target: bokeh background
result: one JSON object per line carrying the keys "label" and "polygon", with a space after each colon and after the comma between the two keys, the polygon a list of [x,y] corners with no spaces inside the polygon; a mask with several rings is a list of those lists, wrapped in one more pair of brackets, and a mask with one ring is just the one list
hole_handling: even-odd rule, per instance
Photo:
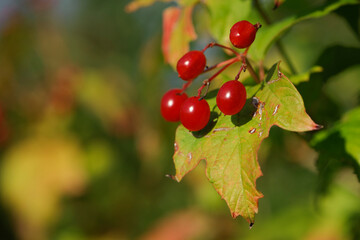
{"label": "bokeh background", "polygon": [[[40,240],[45,239],[68,240],[83,240],[142,239],[146,240],[225,239],[360,239],[360,187],[352,168],[345,162],[329,164],[331,178],[321,177],[315,166],[320,151],[311,147],[307,141],[314,133],[300,134],[287,132],[274,127],[269,138],[262,143],[259,159],[264,175],[257,181],[259,190],[266,196],[259,201],[259,213],[254,227],[250,231],[246,220],[232,218],[226,205],[207,180],[204,173],[205,163],[201,164],[179,184],[164,175],[175,173],[172,160],[174,135],[177,124],[165,122],[160,116],[159,105],[161,97],[168,89],[182,86],[182,82],[172,68],[165,63],[161,50],[162,11],[175,3],[158,3],[131,13],[125,11],[128,0],[85,1],[73,0],[0,0],[0,239]],[[335,66],[349,58],[355,61],[332,74],[313,75],[316,88],[309,81],[298,86],[310,114],[316,122],[327,127],[338,121],[343,113],[359,105],[360,77],[359,33],[353,30],[359,22],[359,6],[352,6],[322,18],[301,23],[292,28],[281,40],[299,72],[303,72],[315,65],[329,64],[326,49],[339,50],[343,55],[333,58],[331,63]],[[212,40],[206,28],[208,17],[206,7],[200,5],[195,8],[194,21],[199,40],[190,44],[192,49],[201,49]],[[275,20],[322,4],[326,1],[288,1],[271,17]],[[281,58],[276,48],[271,48],[264,66],[270,66]],[[206,56],[213,59],[224,59],[228,57],[225,53],[215,50]],[[356,17],[348,21],[341,16],[350,12]],[[202,82],[198,81],[188,92],[190,96]],[[336,149],[342,147],[336,144],[324,146]],[[270,8],[270,1],[261,1]]]}

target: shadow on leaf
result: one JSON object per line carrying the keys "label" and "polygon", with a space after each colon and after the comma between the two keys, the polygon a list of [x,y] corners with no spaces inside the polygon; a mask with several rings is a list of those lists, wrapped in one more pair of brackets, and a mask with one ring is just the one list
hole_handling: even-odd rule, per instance
{"label": "shadow on leaf", "polygon": [[217,112],[212,111],[210,115],[210,119],[208,123],[202,130],[194,132],[192,132],[193,136],[197,138],[201,138],[208,134],[214,127],[217,122],[219,115]]}
{"label": "shadow on leaf", "polygon": [[251,120],[253,116],[256,111],[256,109],[252,103],[252,98],[248,98],[250,99],[247,99],[245,104],[243,108],[240,112],[236,114],[231,116],[231,120],[234,125],[237,126],[241,126],[245,124]]}
{"label": "shadow on leaf", "polygon": [[216,90],[212,90],[206,94],[205,99],[208,100],[216,97],[219,90],[220,89],[214,89]]}

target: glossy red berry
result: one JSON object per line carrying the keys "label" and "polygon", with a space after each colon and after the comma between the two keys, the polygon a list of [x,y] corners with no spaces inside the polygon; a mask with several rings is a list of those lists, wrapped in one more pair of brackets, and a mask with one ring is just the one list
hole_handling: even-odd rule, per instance
{"label": "glossy red berry", "polygon": [[229,37],[232,44],[237,48],[246,48],[250,46],[253,42],[255,39],[257,28],[256,26],[245,20],[236,23],[232,26]]}
{"label": "glossy red berry", "polygon": [[241,110],[245,104],[246,100],[246,90],[243,84],[240,82],[236,80],[232,80],[227,82],[219,89],[216,100],[218,108],[226,115],[233,115],[241,111]]}
{"label": "glossy red berry", "polygon": [[180,110],[181,106],[183,103],[188,97],[185,93],[181,94],[182,90],[180,89],[172,89],[165,93],[161,101],[161,113],[164,119],[168,121],[175,122],[180,120]]}
{"label": "glossy red berry", "polygon": [[206,126],[209,121],[210,117],[210,109],[209,105],[206,100],[202,99],[201,101],[199,97],[190,97],[182,104],[180,112],[180,120],[181,122],[188,130],[193,131],[198,131],[202,129]]}
{"label": "glossy red berry", "polygon": [[206,58],[203,52],[201,51],[190,51],[178,60],[177,65],[177,70],[179,77],[183,79],[184,80],[191,80],[195,78],[202,73],[206,65]]}

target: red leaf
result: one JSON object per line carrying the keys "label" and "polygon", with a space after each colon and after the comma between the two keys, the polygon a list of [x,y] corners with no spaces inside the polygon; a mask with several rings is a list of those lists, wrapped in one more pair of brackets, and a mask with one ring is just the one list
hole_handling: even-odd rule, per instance
{"label": "red leaf", "polygon": [[193,6],[189,7],[170,7],[165,10],[163,14],[163,28],[162,49],[165,61],[174,67],[175,67],[178,60],[181,57],[187,52],[189,51],[189,45],[190,41],[195,40],[197,37],[193,26],[191,17],[192,15]]}

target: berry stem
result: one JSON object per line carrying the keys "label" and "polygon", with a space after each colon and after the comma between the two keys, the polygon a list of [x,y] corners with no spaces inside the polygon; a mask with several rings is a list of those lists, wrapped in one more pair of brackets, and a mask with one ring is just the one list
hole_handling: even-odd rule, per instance
{"label": "berry stem", "polygon": [[190,86],[193,81],[192,79],[191,81],[187,81],[187,82],[183,84],[183,86],[181,90],[181,94],[183,94],[188,87]]}
{"label": "berry stem", "polygon": [[258,22],[253,26],[256,28],[256,31],[259,31],[257,30],[263,26]]}
{"label": "berry stem", "polygon": [[238,80],[240,76],[241,72],[246,70],[246,65],[243,63],[241,66],[241,67],[238,73],[235,77],[235,80]]}
{"label": "berry stem", "polygon": [[242,71],[244,71],[244,72],[248,69],[251,76],[257,84],[261,82],[259,78],[254,70],[252,66],[248,60],[246,56],[249,49],[249,47],[248,47],[241,56],[242,60],[242,64],[240,69],[238,73],[235,77],[235,80],[238,80]]}
{"label": "berry stem", "polygon": [[[233,61],[231,61],[224,66],[219,70],[212,76],[209,79],[205,80],[204,80],[203,84],[198,90],[198,95],[196,96],[200,97],[202,89],[206,86],[210,84],[210,82],[214,79],[222,72],[228,67],[234,63],[239,61],[239,58],[235,57],[237,58],[229,59]],[[204,97],[207,95],[205,94],[203,97]]]}
{"label": "berry stem", "polygon": [[235,57],[219,63],[214,65],[210,67],[208,67],[202,72],[205,73],[219,67],[221,67],[230,63],[230,64],[234,63],[238,61],[240,61],[241,57],[240,55],[236,57]]}
{"label": "berry stem", "polygon": [[249,49],[250,47],[251,46],[247,47],[242,55],[242,57],[246,57]]}
{"label": "berry stem", "polygon": [[242,71],[244,71],[245,72],[247,68],[246,61],[246,57],[249,47],[248,47],[241,56],[242,58],[242,64],[240,69],[238,73],[235,77],[235,80],[238,80]]}
{"label": "berry stem", "polygon": [[[242,54],[236,53],[237,56],[233,58],[227,60],[206,68],[203,72],[204,73],[205,73],[219,67],[224,67],[220,69],[220,70],[207,80],[203,81],[211,81],[230,65],[236,62],[242,61],[242,65],[240,69],[238,74],[236,75],[235,80],[238,80],[242,71],[244,71],[248,68],[250,74],[255,81],[256,83],[260,83],[259,77],[256,74],[253,68],[250,63],[247,59],[247,55],[249,48],[248,46]],[[203,50],[203,51],[210,47],[214,46],[215,44],[218,45],[220,44],[213,43],[209,43]],[[198,96],[200,96],[201,92],[201,90],[206,86],[204,85],[198,89]],[[223,45],[219,45],[222,46],[224,46]]]}
{"label": "berry stem", "polygon": [[249,61],[246,59],[246,64],[247,68],[245,69],[248,69],[250,74],[256,83],[260,83],[261,82],[259,78],[253,68]]}
{"label": "berry stem", "polygon": [[203,96],[199,98],[199,101],[203,99],[204,99],[204,98],[207,94],[209,89],[210,83],[211,82],[206,82],[206,88],[205,92]]}
{"label": "berry stem", "polygon": [[237,56],[241,55],[233,49],[229,47],[213,42],[211,43],[210,43],[201,51],[204,52],[209,48],[211,48],[215,46],[220,47],[226,49],[230,51]]}
{"label": "berry stem", "polygon": [[259,63],[259,80],[262,81],[263,81],[265,77],[264,68],[263,60],[260,60]]}

